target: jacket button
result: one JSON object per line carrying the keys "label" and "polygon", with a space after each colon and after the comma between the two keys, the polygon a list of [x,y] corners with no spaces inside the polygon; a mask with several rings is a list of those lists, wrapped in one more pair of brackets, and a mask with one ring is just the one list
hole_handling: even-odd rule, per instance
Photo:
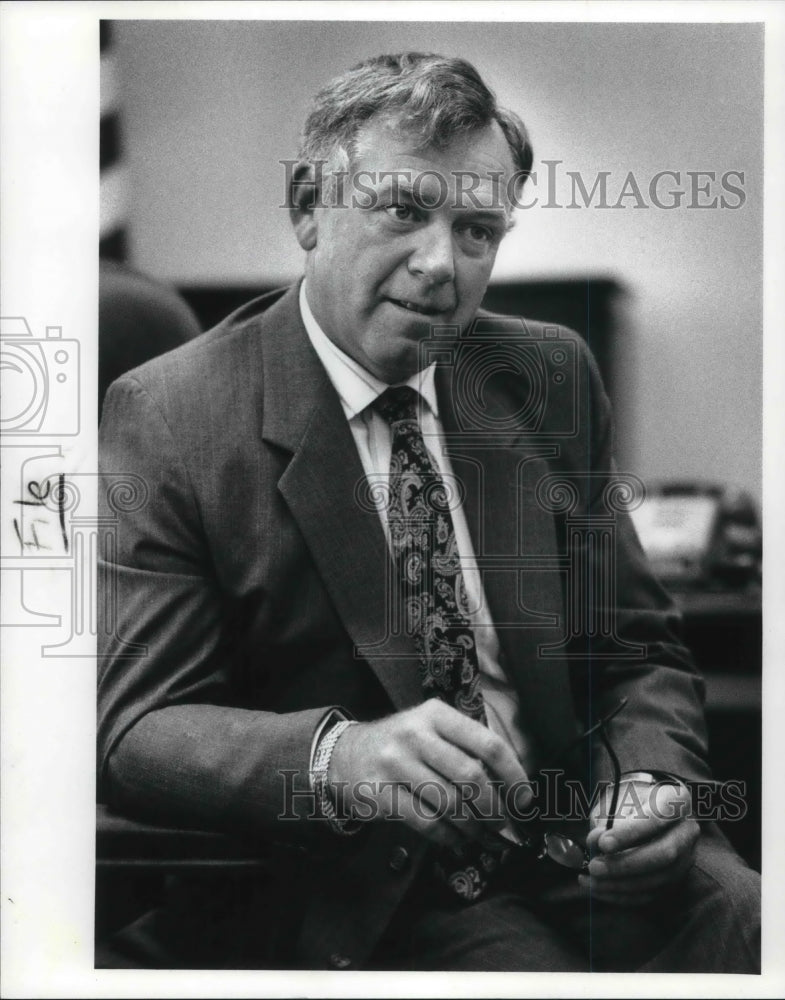
{"label": "jacket button", "polygon": [[338,953],[336,953],[330,956],[330,965],[336,969],[343,969],[348,968],[351,964],[351,959]]}
{"label": "jacket button", "polygon": [[401,872],[408,866],[410,858],[409,853],[403,846],[396,846],[392,851],[389,858],[389,868],[396,872]]}

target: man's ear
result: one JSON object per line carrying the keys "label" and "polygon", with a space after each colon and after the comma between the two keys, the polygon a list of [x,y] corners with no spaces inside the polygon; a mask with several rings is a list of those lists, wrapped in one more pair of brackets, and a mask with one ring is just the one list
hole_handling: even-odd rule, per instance
{"label": "man's ear", "polygon": [[316,246],[317,236],[317,228],[315,209],[320,203],[320,187],[315,173],[313,164],[307,161],[300,161],[294,166],[291,176],[289,194],[289,214],[298,241],[303,250],[310,251]]}

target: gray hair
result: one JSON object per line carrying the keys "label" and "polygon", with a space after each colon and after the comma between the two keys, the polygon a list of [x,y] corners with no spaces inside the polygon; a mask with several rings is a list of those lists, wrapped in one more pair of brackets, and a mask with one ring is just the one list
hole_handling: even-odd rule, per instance
{"label": "gray hair", "polygon": [[486,85],[473,65],[464,59],[416,52],[377,56],[365,60],[331,81],[314,97],[302,131],[299,154],[301,159],[334,163],[340,155],[350,161],[356,155],[356,138],[361,127],[377,114],[390,115],[403,128],[421,137],[423,146],[445,147],[456,138],[497,122],[504,133],[522,184],[532,169],[533,151],[524,124],[516,114],[499,106],[493,93]]}

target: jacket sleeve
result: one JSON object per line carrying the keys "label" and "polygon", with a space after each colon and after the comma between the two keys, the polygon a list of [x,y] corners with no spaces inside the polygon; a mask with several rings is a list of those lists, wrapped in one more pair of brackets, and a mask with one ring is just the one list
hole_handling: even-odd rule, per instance
{"label": "jacket sleeve", "polygon": [[[617,469],[613,456],[613,424],[610,404],[591,353],[584,347],[581,385],[587,405],[582,409],[588,424],[575,441],[582,454],[569,453],[568,467],[590,471],[575,478],[579,500],[573,525],[583,521],[578,531],[568,532],[565,526],[573,589],[567,600],[567,608],[586,607],[586,617],[573,636],[573,685],[584,705],[586,721],[599,719],[626,698],[626,708],[609,724],[609,734],[624,771],[655,770],[668,772],[690,780],[708,780],[707,739],[703,708],[704,682],[681,638],[681,616],[670,597],[653,575],[628,512],[645,497],[645,485],[635,476]],[[610,779],[613,773],[605,750],[598,744],[594,758],[593,779]]]}
{"label": "jacket sleeve", "polygon": [[103,525],[99,563],[99,628],[98,751],[99,796],[116,808],[158,822],[251,834],[266,831],[283,840],[308,839],[323,824],[280,820],[281,814],[303,818],[313,812],[313,799],[306,794],[285,798],[286,787],[306,791],[313,733],[330,706],[282,714],[240,708],[233,678],[231,644],[222,596],[213,572],[196,498],[186,469],[162,411],[144,387],[131,375],[115,383],[107,395],[101,427],[99,508]]}

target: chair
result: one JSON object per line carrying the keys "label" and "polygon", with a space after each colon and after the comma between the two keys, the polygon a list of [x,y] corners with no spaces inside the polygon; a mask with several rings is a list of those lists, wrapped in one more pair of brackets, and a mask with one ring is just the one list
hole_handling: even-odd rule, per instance
{"label": "chair", "polygon": [[[168,873],[185,868],[205,870],[218,866],[257,868],[263,863],[225,838],[204,832],[176,830],[140,823],[112,813],[106,805],[98,804],[97,811],[96,855],[96,938],[100,937],[131,919],[154,900]],[[127,371],[190,340],[201,332],[200,324],[191,309],[174,289],[114,261],[100,261],[99,273],[99,417],[106,391],[111,383]]]}
{"label": "chair", "polygon": [[113,381],[129,370],[188,341],[201,332],[201,327],[194,313],[174,289],[123,265],[110,261],[101,261],[99,269],[99,371],[98,382],[99,418],[106,390]]}
{"label": "chair", "polygon": [[96,815],[96,883],[95,918],[96,940],[101,940],[156,904],[162,896],[167,876],[183,872],[215,874],[226,871],[255,873],[264,872],[269,864],[262,845],[250,845],[218,833],[196,830],[177,829],[136,821],[113,812],[107,805],[98,803]]}

